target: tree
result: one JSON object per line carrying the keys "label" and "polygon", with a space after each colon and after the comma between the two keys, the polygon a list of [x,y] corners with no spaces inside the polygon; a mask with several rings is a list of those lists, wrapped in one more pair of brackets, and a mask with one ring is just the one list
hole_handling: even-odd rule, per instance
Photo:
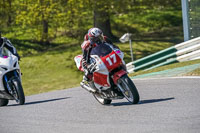
{"label": "tree", "polygon": [[20,8],[20,10],[18,10],[17,18],[17,22],[18,24],[22,24],[25,26],[23,27],[37,28],[38,31],[39,29],[39,35],[37,35],[37,38],[44,44],[48,44],[49,42],[49,27],[55,23],[56,23],[55,17],[56,18],[57,18],[56,15],[60,13],[59,6],[60,8],[59,2],[58,2],[55,0],[37,0],[39,1],[26,0],[26,2],[20,2],[18,3]]}
{"label": "tree", "polygon": [[99,28],[102,29],[103,33],[110,38],[115,41],[118,41],[118,39],[117,37],[113,35],[112,31],[110,18],[112,15],[119,14],[125,11],[129,8],[129,5],[133,2],[129,0],[122,0],[124,1],[118,0],[108,0],[110,1],[105,0],[97,1],[99,0],[94,0],[91,2],[93,2],[94,20],[94,26]]}
{"label": "tree", "polygon": [[108,7],[110,3],[111,2],[107,2],[103,0],[104,1],[98,1],[98,2],[95,0],[94,7],[94,27],[97,27],[101,29],[105,35],[112,39],[116,39],[116,37],[112,34],[110,22],[110,13]]}
{"label": "tree", "polygon": [[4,27],[2,26],[10,27],[12,23],[14,20],[15,16],[14,12],[15,8],[12,6],[15,1],[9,0],[3,0],[1,1],[0,2],[0,24],[1,24],[0,26]]}
{"label": "tree", "polygon": [[[68,36],[74,37],[78,37],[83,36],[83,33],[87,27],[89,19],[90,21],[92,17],[88,17],[88,13],[91,16],[89,11],[88,10],[89,0],[67,0],[69,1],[63,0],[39,0],[35,1],[29,0],[24,1],[26,2],[22,1],[18,2],[20,9],[17,14],[17,23],[19,24],[23,24],[24,27],[29,27],[33,29],[37,29],[36,39],[41,41],[42,43],[47,44],[49,43],[50,39],[52,36],[56,36],[57,29],[61,29],[62,34],[68,34]],[[65,29],[65,31],[62,30]]]}

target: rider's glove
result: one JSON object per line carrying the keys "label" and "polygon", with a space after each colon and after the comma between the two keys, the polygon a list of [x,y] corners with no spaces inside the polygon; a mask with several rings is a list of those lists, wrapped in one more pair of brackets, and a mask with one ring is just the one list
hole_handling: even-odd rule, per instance
{"label": "rider's glove", "polygon": [[85,76],[89,75],[89,73],[88,69],[84,69]]}
{"label": "rider's glove", "polygon": [[87,65],[88,66],[86,61],[84,60],[83,59],[82,64],[83,68],[86,69],[87,69]]}

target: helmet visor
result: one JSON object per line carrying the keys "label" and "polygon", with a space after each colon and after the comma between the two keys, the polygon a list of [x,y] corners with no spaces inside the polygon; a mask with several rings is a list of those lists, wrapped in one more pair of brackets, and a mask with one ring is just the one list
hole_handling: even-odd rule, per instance
{"label": "helmet visor", "polygon": [[102,34],[97,37],[95,37],[91,38],[91,41],[96,43],[99,42],[103,42],[104,38]]}

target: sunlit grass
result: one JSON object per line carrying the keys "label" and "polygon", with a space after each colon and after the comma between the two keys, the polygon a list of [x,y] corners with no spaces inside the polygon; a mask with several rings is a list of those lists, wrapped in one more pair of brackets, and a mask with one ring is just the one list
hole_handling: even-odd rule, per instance
{"label": "sunlit grass", "polygon": [[[62,45],[55,48],[57,50],[51,50],[47,52],[27,57],[23,57],[20,63],[21,69],[23,74],[22,79],[24,81],[22,81],[24,89],[26,95],[30,95],[56,90],[64,89],[73,87],[78,86],[82,78],[83,73],[78,70],[74,62],[74,57],[79,54],[81,54],[81,50],[80,45],[73,45],[69,47],[68,45]],[[131,76],[138,75],[146,73],[168,69],[175,67],[192,64],[193,62],[194,61],[185,63],[178,64],[174,64],[171,66],[166,66],[159,68],[143,72],[144,71],[137,72],[129,75]],[[120,48],[125,54],[125,59],[127,60],[127,64],[130,60],[130,51],[129,44],[127,43],[125,44],[117,44]],[[148,46],[146,47],[151,47],[155,46],[155,51],[159,50],[162,48],[156,46],[158,45],[162,46],[161,43],[155,42],[155,44],[157,45]],[[154,42],[138,42],[138,45],[149,45]],[[145,50],[145,46],[141,46],[141,48],[138,46],[137,50]],[[167,47],[171,43],[162,43],[164,44],[163,48]],[[196,61],[193,63],[200,62],[200,60]]]}
{"label": "sunlit grass", "polygon": [[27,57],[23,58],[21,62],[20,61],[21,69],[21,70],[23,74],[22,79],[24,90],[26,95],[28,95],[46,92],[54,90],[56,90],[68,88],[76,86],[78,86],[82,78],[82,73],[77,70],[74,62],[74,58],[76,55],[81,53],[80,48],[79,50],[76,46],[74,52],[69,51],[69,49],[63,50],[62,52],[58,52],[53,54],[49,53],[42,54],[38,56]]}
{"label": "sunlit grass", "polygon": [[[137,72],[131,73],[128,75],[132,77],[135,76],[145,74],[154,72],[158,72],[161,71],[175,68],[182,67],[186,66],[200,63],[200,58],[199,60],[195,60],[183,62],[171,64],[169,65],[163,66],[149,70],[146,71],[142,70]],[[199,68],[195,70],[186,74],[186,76],[194,75],[199,76],[200,76],[200,68]]]}
{"label": "sunlit grass", "polygon": [[[33,27],[27,27],[23,28],[19,26],[7,29],[4,35],[11,40],[11,41],[17,49],[19,53],[22,58],[20,63],[22,74],[23,72],[22,81],[24,89],[26,95],[36,94],[50,91],[63,89],[70,88],[75,86],[79,86],[79,82],[81,81],[83,73],[77,70],[74,61],[74,56],[81,54],[81,49],[80,45],[83,40],[80,40],[80,34],[77,34],[77,37],[72,37],[63,32],[63,31],[67,30],[61,27],[58,34],[54,35],[55,31],[54,29],[49,29],[51,33],[50,35],[50,44],[45,45],[40,42],[39,34],[38,30]],[[134,11],[120,17],[118,15],[111,18],[112,24],[111,22],[112,30],[113,34],[119,37],[125,33],[129,32],[133,34],[132,41],[134,60],[141,58],[174,45],[182,40],[183,40],[182,33],[182,27],[180,25],[173,27],[174,21],[179,22],[181,14],[180,15],[181,11],[178,11],[178,14],[173,11],[168,11],[170,12],[163,11],[159,13],[138,14],[134,12]],[[128,63],[131,61],[130,47],[129,43],[121,44],[123,43],[116,43],[124,53],[125,57],[125,62]],[[170,18],[177,18],[173,21],[165,17],[172,14]],[[88,24],[86,29],[92,28]],[[142,72],[137,72],[136,74],[142,74]]]}

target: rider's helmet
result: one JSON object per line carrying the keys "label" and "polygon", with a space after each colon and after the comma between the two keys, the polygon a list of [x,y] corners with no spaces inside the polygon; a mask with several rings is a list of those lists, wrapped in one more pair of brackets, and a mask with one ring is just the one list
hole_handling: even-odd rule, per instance
{"label": "rider's helmet", "polygon": [[104,39],[103,32],[98,28],[92,28],[88,30],[88,39],[93,43],[102,43]]}

